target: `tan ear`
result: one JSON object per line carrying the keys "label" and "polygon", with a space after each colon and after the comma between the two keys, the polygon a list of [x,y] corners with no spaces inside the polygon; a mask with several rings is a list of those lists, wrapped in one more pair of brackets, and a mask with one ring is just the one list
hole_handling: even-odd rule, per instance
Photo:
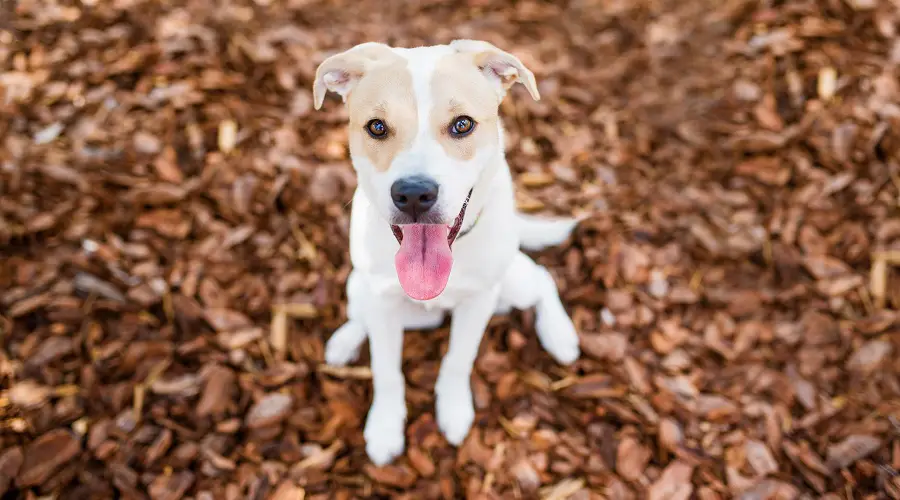
{"label": "tan ear", "polygon": [[371,65],[393,54],[389,46],[385,44],[376,42],[367,42],[355,46],[343,52],[330,56],[321,63],[317,69],[313,86],[313,96],[314,106],[317,111],[322,107],[326,93],[331,91],[341,95],[343,102]]}
{"label": "tan ear", "polygon": [[517,82],[522,83],[535,101],[540,100],[540,96],[533,73],[515,56],[498,48],[492,44],[484,41],[461,39],[452,41],[449,45],[458,52],[472,54],[474,62],[486,77],[499,86],[501,99],[511,86]]}

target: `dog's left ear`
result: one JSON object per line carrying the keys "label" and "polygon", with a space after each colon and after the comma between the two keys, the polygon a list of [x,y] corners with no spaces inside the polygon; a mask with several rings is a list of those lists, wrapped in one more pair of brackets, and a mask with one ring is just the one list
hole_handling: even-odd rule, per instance
{"label": "dog's left ear", "polygon": [[449,45],[458,52],[472,54],[475,65],[484,73],[486,77],[497,85],[501,100],[510,87],[517,82],[522,83],[535,101],[540,100],[540,96],[533,73],[515,56],[498,48],[492,44],[484,41],[462,39],[452,41]]}

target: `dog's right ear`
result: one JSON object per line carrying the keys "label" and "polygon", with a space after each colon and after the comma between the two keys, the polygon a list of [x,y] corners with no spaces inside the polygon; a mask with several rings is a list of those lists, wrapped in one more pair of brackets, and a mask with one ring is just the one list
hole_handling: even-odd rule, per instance
{"label": "dog's right ear", "polygon": [[355,46],[343,52],[330,56],[321,63],[317,69],[313,86],[313,96],[314,106],[317,111],[322,107],[326,93],[330,91],[340,94],[344,103],[347,97],[371,64],[392,54],[390,47],[386,44],[375,42],[367,42]]}
{"label": "dog's right ear", "polygon": [[533,73],[515,56],[485,41],[465,39],[459,39],[450,42],[449,46],[460,53],[472,54],[473,62],[484,75],[495,84],[501,100],[513,84],[520,83],[527,89],[532,98],[536,101],[541,99]]}

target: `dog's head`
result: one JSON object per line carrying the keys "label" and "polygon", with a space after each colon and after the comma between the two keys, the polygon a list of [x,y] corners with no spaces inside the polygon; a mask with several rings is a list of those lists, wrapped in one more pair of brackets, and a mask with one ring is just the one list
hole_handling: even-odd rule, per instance
{"label": "dog's head", "polygon": [[440,294],[447,282],[452,264],[451,247],[462,225],[469,197],[495,170],[503,153],[503,144],[499,105],[510,87],[517,82],[522,83],[536,101],[540,98],[533,75],[519,59],[487,42],[470,40],[458,40],[446,45],[411,48],[396,48],[376,42],[364,43],[327,58],[317,69],[313,90],[314,106],[319,110],[328,91],[340,94],[349,111],[349,147],[360,186],[400,243],[396,264],[399,278],[408,295],[414,299],[427,300]]}

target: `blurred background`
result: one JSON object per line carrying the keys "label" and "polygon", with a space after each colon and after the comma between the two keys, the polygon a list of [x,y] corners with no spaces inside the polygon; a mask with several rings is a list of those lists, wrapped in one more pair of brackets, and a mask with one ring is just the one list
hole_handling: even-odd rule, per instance
{"label": "blurred background", "polygon": [[[4,0],[0,9],[0,472],[0,499],[148,498],[153,500],[414,498],[675,499],[900,499],[900,370],[898,337],[900,200],[897,2],[873,0],[345,1]],[[471,435],[460,449],[451,448],[436,431],[432,391],[448,330],[407,334],[405,356],[410,410],[407,453],[391,466],[374,469],[365,456],[362,428],[371,396],[367,354],[351,369],[323,367],[323,343],[345,318],[344,285],[348,272],[348,205],[356,182],[347,155],[346,112],[332,94],[321,112],[311,109],[314,68],[328,55],[368,40],[403,46],[443,43],[462,37],[486,40],[518,56],[535,73],[543,100],[534,102],[517,87],[502,105],[521,210],[545,214],[592,214],[568,243],[534,256],[551,270],[582,336],[583,357],[571,370],[558,368],[536,342],[531,312],[517,312],[492,319],[473,377],[478,415]]]}

